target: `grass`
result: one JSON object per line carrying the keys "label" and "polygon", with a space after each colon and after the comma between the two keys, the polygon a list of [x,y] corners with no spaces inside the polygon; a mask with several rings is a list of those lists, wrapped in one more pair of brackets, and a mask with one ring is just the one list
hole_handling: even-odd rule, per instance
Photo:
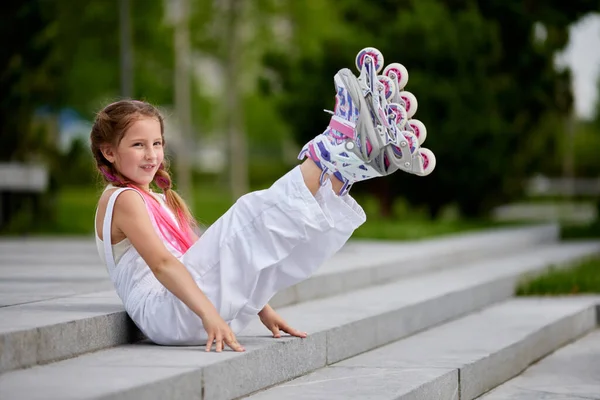
{"label": "grass", "polygon": [[561,237],[563,240],[580,239],[585,239],[600,238],[600,221],[596,221],[588,224],[564,224],[561,228]]}
{"label": "grass", "polygon": [[416,240],[439,236],[504,226],[509,224],[483,220],[479,221],[447,220],[442,219],[433,221],[423,218],[414,217],[412,218],[404,218],[396,220],[384,220],[376,218],[369,218],[365,224],[357,229],[353,235],[353,238],[365,238],[387,240]]}
{"label": "grass", "polygon": [[516,294],[520,296],[539,295],[564,295],[587,294],[596,294],[600,293],[600,256],[589,258],[565,268],[551,267],[543,274],[537,277],[522,282],[517,288]]}
{"label": "grass", "polygon": [[440,217],[434,220],[430,219],[425,210],[412,207],[400,198],[395,201],[393,212],[394,218],[381,218],[379,206],[376,197],[362,194],[355,198],[363,208],[367,216],[367,221],[355,231],[352,238],[364,238],[384,240],[419,240],[438,236],[505,226],[519,225],[521,222],[500,222],[489,220],[466,220],[458,218],[456,209],[450,207],[443,211]]}

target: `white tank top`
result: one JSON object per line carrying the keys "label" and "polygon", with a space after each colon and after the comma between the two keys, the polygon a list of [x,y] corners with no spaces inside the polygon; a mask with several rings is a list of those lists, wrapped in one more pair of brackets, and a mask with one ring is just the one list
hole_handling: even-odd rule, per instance
{"label": "white tank top", "polygon": [[[111,228],[114,207],[117,196],[125,190],[135,190],[131,188],[118,188],[109,198],[103,223],[103,237],[106,241],[101,241],[96,233],[96,240],[100,256],[104,262],[111,280],[118,295],[121,299],[127,312],[133,315],[143,310],[144,300],[149,297],[166,293],[166,289],[156,278],[148,266],[130,242],[126,239],[114,245],[110,246]],[[150,214],[152,222],[168,251],[178,258],[182,255],[164,238],[158,230],[153,216]],[[163,197],[154,195],[160,200],[161,206],[165,208],[176,222],[175,216],[166,205]],[[116,247],[120,254],[113,253]]]}
{"label": "white tank top", "polygon": [[[129,239],[125,238],[125,239],[113,245],[112,246],[113,259],[115,264],[118,264],[120,260],[125,253],[132,245]],[[100,257],[103,263],[106,264],[104,245],[103,240],[98,236],[97,223],[96,225],[97,217],[97,208],[96,210],[96,214],[94,218],[94,228],[96,245]],[[159,202],[177,224],[177,221],[175,216],[167,205],[164,194],[151,192],[159,201]],[[112,189],[119,189],[110,183],[104,190],[105,191]]]}

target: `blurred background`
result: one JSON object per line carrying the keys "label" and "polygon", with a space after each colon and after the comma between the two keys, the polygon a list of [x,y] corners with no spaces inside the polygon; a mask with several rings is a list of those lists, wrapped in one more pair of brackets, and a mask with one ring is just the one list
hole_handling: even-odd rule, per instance
{"label": "blurred background", "polygon": [[426,178],[400,173],[354,186],[352,193],[367,210],[369,220],[354,236],[384,239],[413,239],[483,227],[543,220],[561,221],[566,236],[600,235],[600,34],[600,1],[480,0],[10,0],[3,3],[0,19],[2,67],[0,74],[0,231],[2,235],[92,235],[95,206],[102,187],[89,150],[89,132],[95,113],[111,101],[133,97],[159,105],[166,119],[168,153],[177,190],[185,197],[201,224],[211,225],[241,194],[266,187],[299,162],[295,158],[302,145],[327,127],[329,116],[322,110],[334,107],[333,75],[343,67],[354,69],[356,52],[369,45],[382,50],[386,63],[399,62],[407,67],[410,78],[406,89],[415,94],[420,105],[415,117],[425,123],[429,133],[424,145],[437,155],[437,169]]}

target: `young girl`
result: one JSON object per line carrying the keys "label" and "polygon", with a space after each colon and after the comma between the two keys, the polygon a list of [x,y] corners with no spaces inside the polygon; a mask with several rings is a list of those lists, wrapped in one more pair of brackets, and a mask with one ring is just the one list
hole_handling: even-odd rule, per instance
{"label": "young girl", "polygon": [[[361,55],[359,80],[347,69],[340,70],[334,79],[337,94],[335,111],[329,127],[305,146],[298,158],[306,160],[278,180],[268,189],[245,194],[217,221],[199,237],[195,233],[196,224],[186,204],[173,190],[164,155],[165,141],[163,119],[155,107],[145,102],[125,100],[110,104],[98,113],[91,132],[91,147],[97,166],[107,185],[99,201],[95,221],[98,250],[128,314],[143,333],[155,343],[165,345],[206,345],[206,352],[215,344],[217,353],[227,346],[236,351],[245,351],[235,337],[257,314],[275,338],[282,332],[304,338],[307,334],[292,328],[268,305],[268,301],[279,291],[311,276],[318,267],[341,248],[351,235],[365,220],[365,213],[348,193],[353,182],[391,173],[399,169],[422,175],[430,172],[432,153],[418,147],[418,138],[410,131],[404,131],[406,107],[399,111],[374,85],[391,82],[375,75],[381,68],[381,55],[373,48]],[[397,98],[399,88],[393,86],[393,93]],[[152,191],[152,184],[163,192]]]}

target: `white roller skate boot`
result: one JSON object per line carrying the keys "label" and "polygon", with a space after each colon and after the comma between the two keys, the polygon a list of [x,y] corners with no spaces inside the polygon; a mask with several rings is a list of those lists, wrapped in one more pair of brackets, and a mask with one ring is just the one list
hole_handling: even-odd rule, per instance
{"label": "white roller skate boot", "polygon": [[[336,102],[332,118],[326,130],[306,144],[298,156],[301,160],[307,157],[313,160],[322,171],[320,183],[324,183],[326,174],[334,176],[344,184],[339,194],[346,194],[355,182],[391,174],[399,169],[424,176],[430,172],[424,166],[426,162],[420,153],[419,142],[411,127],[403,98],[399,97],[396,83],[388,76],[376,76],[383,69],[383,56],[376,48],[365,48],[357,55],[356,65],[360,72],[358,79],[347,69],[342,69],[334,77],[336,92]],[[393,99],[398,99],[398,103],[388,101]],[[424,125],[417,128],[424,132]]]}
{"label": "white roller skate boot", "polygon": [[387,174],[384,169],[378,169],[379,164],[371,162],[380,156],[386,145],[396,142],[395,133],[389,130],[390,123],[380,103],[380,97],[375,86],[379,82],[376,75],[376,69],[381,70],[384,61],[381,53],[377,52],[374,56],[367,55],[362,66],[361,76],[357,78],[348,68],[342,69],[334,76],[336,95],[336,102],[332,118],[326,130],[306,144],[298,156],[301,160],[307,157],[313,160],[322,170],[321,181],[323,185],[326,174],[334,176],[344,183],[340,192],[341,196],[349,191],[353,183]]}

